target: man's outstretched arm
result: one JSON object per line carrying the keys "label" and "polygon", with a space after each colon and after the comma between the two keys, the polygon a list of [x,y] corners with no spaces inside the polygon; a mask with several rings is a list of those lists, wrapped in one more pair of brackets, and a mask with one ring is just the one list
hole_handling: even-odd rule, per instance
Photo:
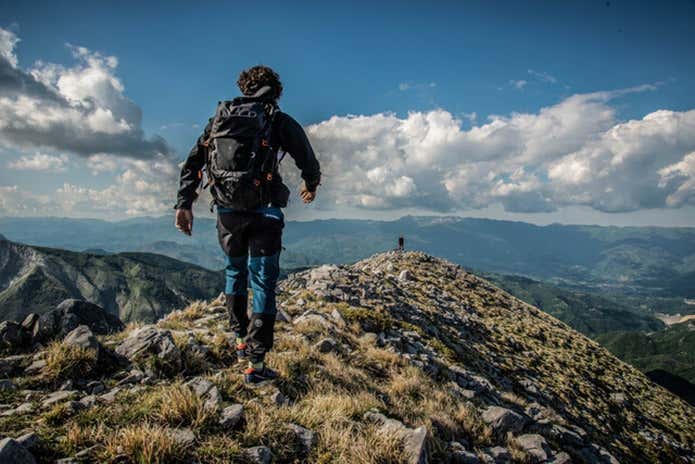
{"label": "man's outstretched arm", "polygon": [[210,120],[205,129],[190,152],[181,170],[177,202],[175,206],[176,212],[175,224],[177,228],[186,234],[191,236],[193,221],[192,205],[197,196],[197,189],[201,181],[201,171],[206,161],[206,148],[204,144],[208,138],[211,128],[212,120]]}
{"label": "man's outstretched arm", "polygon": [[289,153],[294,160],[297,167],[301,172],[301,176],[304,181],[304,185],[300,194],[305,203],[313,201],[318,186],[321,180],[320,166],[313,149],[309,141],[303,128],[298,122],[288,115],[283,113],[283,116],[280,129],[281,148],[285,151]]}

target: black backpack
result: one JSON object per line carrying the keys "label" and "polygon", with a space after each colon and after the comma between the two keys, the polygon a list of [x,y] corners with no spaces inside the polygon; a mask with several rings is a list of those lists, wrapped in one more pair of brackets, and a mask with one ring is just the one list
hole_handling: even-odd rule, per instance
{"label": "black backpack", "polygon": [[264,92],[262,88],[256,95],[240,97],[219,103],[213,120],[209,137],[207,141],[207,173],[214,204],[220,207],[232,208],[236,210],[248,211],[267,204],[271,201],[272,182],[277,170],[277,156],[278,148],[271,143],[271,135],[273,120],[278,108],[274,99],[263,96]]}

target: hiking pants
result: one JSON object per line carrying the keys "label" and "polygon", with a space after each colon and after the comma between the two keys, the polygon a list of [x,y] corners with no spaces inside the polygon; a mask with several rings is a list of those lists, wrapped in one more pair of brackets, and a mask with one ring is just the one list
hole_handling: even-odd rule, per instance
{"label": "hiking pants", "polygon": [[[218,212],[217,226],[219,243],[226,255],[226,285],[225,292],[231,330],[238,336],[246,339],[250,361],[255,363],[263,361],[266,353],[272,348],[276,313],[276,286],[279,274],[279,257],[281,249],[281,239],[284,222],[281,211],[277,208],[273,215],[260,212]],[[249,319],[247,304],[249,280],[253,295],[253,311]]]}

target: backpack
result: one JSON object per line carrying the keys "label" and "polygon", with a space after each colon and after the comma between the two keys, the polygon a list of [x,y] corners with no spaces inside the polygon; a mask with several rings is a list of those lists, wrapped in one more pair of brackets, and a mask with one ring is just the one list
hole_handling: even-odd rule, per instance
{"label": "backpack", "polygon": [[277,170],[277,148],[271,144],[271,133],[273,120],[278,108],[274,100],[263,96],[260,90],[255,96],[238,97],[233,100],[219,102],[211,127],[211,131],[207,142],[207,173],[214,204],[220,207],[232,208],[236,210],[249,211],[268,204],[271,200],[271,183]]}

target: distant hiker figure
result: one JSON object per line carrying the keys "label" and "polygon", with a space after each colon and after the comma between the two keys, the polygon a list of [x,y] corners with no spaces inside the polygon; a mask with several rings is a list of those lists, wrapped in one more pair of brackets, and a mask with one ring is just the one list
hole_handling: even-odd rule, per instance
{"label": "distant hiker figure", "polygon": [[[319,163],[301,125],[279,109],[277,102],[283,90],[279,75],[269,67],[255,66],[240,73],[237,83],[243,95],[232,100],[220,102],[181,170],[175,224],[184,234],[191,235],[193,223],[192,206],[205,169],[207,181],[213,199],[211,207],[217,207],[217,226],[219,242],[226,255],[226,302],[231,330],[235,333],[235,347],[238,359],[250,361],[245,372],[245,382],[255,383],[274,378],[278,375],[264,364],[265,355],[273,346],[276,311],[276,285],[279,273],[279,258],[284,217],[281,209],[287,205],[290,191],[283,183],[277,169],[286,151],[293,158],[304,182],[300,189],[301,199],[308,204],[314,200],[321,176]],[[253,310],[250,319],[247,310],[249,280],[253,293]]]}
{"label": "distant hiker figure", "polygon": [[404,249],[404,238],[403,236],[399,236],[398,241],[398,251],[403,251]]}

